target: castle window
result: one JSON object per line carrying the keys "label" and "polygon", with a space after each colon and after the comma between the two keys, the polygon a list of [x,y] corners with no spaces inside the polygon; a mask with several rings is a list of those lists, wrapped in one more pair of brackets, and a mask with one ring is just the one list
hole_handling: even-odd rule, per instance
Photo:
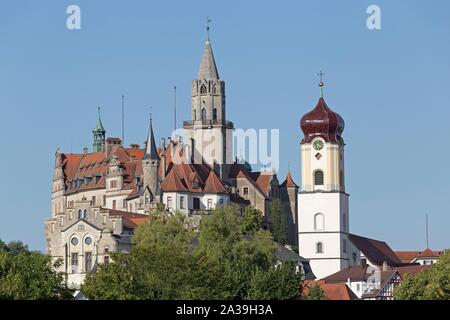
{"label": "castle window", "polygon": [[213,206],[212,199],[208,198],[210,199],[207,199],[207,209],[210,210],[211,210]]}
{"label": "castle window", "polygon": [[167,197],[167,207],[168,209],[172,209],[172,197]]}
{"label": "castle window", "polygon": [[200,89],[200,94],[206,94],[207,93],[207,89],[205,85],[202,85]]}
{"label": "castle window", "polygon": [[323,246],[322,242],[318,242],[317,244],[316,242],[316,253],[323,253]]}
{"label": "castle window", "polygon": [[314,184],[316,185],[320,185],[320,186],[324,184],[324,175],[323,171],[319,170],[318,170],[314,172]]}
{"label": "castle window", "polygon": [[216,121],[217,119],[217,110],[215,107],[213,110],[213,120]]}
{"label": "castle window", "polygon": [[317,230],[324,230],[324,215],[320,213],[319,213],[314,216],[314,229]]}
{"label": "castle window", "polygon": [[204,107],[202,110],[202,120],[201,118],[202,121],[206,120],[207,115],[206,114],[206,110]]}
{"label": "castle window", "polygon": [[92,267],[92,253],[90,252],[86,252],[85,255],[85,272],[90,272]]}
{"label": "castle window", "polygon": [[78,253],[72,253],[71,258],[71,268],[72,266],[71,270],[73,274],[78,273]]}
{"label": "castle window", "polygon": [[83,213],[82,215],[82,211],[81,208],[78,212],[78,219],[82,219]]}
{"label": "castle window", "polygon": [[185,198],[186,197],[182,196],[180,198],[180,209],[185,209]]}

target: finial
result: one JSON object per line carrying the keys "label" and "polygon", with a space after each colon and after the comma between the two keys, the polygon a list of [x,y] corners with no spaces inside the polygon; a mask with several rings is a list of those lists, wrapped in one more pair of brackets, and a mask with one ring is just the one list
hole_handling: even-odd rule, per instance
{"label": "finial", "polygon": [[321,68],[319,72],[317,75],[318,75],[320,80],[319,85],[321,93],[321,98],[323,98],[323,88],[324,86],[323,77],[325,74]]}
{"label": "finial", "polygon": [[100,119],[100,114],[101,108],[102,107],[98,106],[98,116]]}
{"label": "finial", "polygon": [[210,28],[210,24],[212,20],[212,18],[211,20],[208,16],[206,19],[206,23],[207,27],[206,26],[207,34],[207,41],[211,40],[210,39],[209,32]]}
{"label": "finial", "polygon": [[290,162],[288,162],[288,173],[290,173],[290,166],[291,166]]}
{"label": "finial", "polygon": [[152,123],[152,108],[150,105],[150,115],[149,113],[150,117],[150,126]]}

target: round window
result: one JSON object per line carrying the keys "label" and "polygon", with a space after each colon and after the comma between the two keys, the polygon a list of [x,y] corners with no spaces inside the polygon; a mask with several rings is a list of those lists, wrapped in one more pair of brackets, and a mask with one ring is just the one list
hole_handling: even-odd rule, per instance
{"label": "round window", "polygon": [[78,245],[78,239],[76,238],[72,238],[71,243],[71,244],[75,246]]}
{"label": "round window", "polygon": [[90,245],[92,242],[92,238],[91,237],[87,237],[85,240],[85,244],[88,245]]}

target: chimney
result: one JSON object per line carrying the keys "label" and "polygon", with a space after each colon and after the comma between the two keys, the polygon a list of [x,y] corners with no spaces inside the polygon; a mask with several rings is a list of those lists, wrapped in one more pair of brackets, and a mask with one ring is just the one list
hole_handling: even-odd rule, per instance
{"label": "chimney", "polygon": [[386,261],[384,261],[383,260],[382,271],[387,271],[388,269],[388,265]]}
{"label": "chimney", "polygon": [[88,149],[89,151],[88,147],[84,147],[83,150],[83,154],[86,155],[88,154]]}
{"label": "chimney", "polygon": [[134,144],[130,144],[130,148],[133,149],[139,149],[140,145],[139,147],[139,144],[136,144],[132,143]]}

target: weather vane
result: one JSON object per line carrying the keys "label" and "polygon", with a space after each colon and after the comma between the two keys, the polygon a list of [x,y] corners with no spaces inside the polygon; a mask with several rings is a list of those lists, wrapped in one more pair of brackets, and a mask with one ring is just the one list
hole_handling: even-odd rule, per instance
{"label": "weather vane", "polygon": [[206,26],[208,40],[209,40],[209,36],[210,24],[212,20],[212,18],[211,20],[208,16],[206,19],[206,23],[207,27]]}
{"label": "weather vane", "polygon": [[323,77],[325,74],[321,68],[319,72],[317,75],[318,77],[319,75],[320,83],[319,81],[319,85],[321,92],[321,97],[323,97],[323,89],[324,85],[323,81]]}

